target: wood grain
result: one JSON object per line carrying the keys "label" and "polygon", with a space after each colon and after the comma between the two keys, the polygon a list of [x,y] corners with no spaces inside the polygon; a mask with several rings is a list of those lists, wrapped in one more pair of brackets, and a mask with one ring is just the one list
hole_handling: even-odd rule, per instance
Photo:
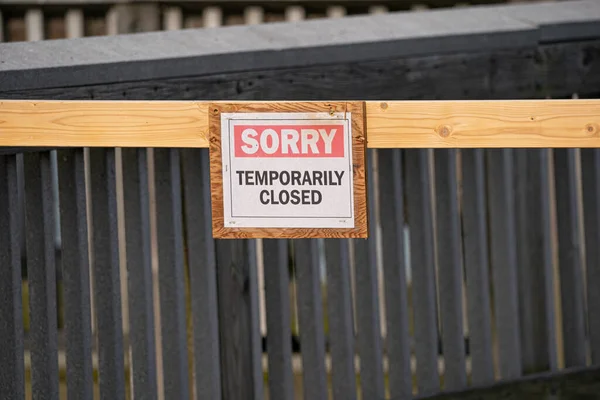
{"label": "wood grain", "polygon": [[450,148],[454,147],[471,148],[493,147],[498,148],[533,147],[600,147],[600,100],[508,100],[506,101],[411,101],[389,102],[366,102],[367,124],[369,135],[368,148]]}
{"label": "wood grain", "polygon": [[[240,102],[232,103],[216,102],[209,105],[209,117],[211,184],[213,223],[213,237],[221,239],[268,238],[366,238],[368,234],[365,153],[366,155],[366,138],[364,126],[365,116],[363,102],[267,102],[257,103]],[[221,112],[329,112],[338,112],[350,111],[352,115],[354,208],[355,222],[355,228],[229,228],[224,226],[221,143]]]}
{"label": "wood grain", "polygon": [[[600,100],[569,99],[565,100],[410,101],[366,101],[366,123],[369,135],[368,148],[548,148],[557,147],[592,148],[600,147]],[[0,146],[29,147],[208,147],[208,102],[185,101],[55,101],[0,100]],[[261,105],[280,106],[287,110],[299,110],[302,104],[321,105],[334,103],[320,102],[237,102],[238,107],[253,109]],[[229,103],[212,102],[221,106]],[[355,104],[339,102],[334,104]]]}
{"label": "wood grain", "polygon": [[207,147],[207,103],[172,101],[25,101],[21,100],[5,101],[0,100],[0,146],[75,147]]}

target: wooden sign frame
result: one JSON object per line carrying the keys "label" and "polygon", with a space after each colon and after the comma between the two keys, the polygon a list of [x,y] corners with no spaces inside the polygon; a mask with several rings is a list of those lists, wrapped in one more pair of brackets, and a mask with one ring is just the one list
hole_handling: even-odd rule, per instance
{"label": "wooden sign frame", "polygon": [[[366,152],[365,103],[360,101],[328,102],[211,102],[208,109],[211,192],[213,237],[217,239],[284,238],[368,238],[368,212],[366,158]],[[223,189],[221,136],[221,113],[280,113],[326,112],[331,114],[339,112],[351,112],[353,189],[354,203],[354,228],[233,228],[224,226]]]}

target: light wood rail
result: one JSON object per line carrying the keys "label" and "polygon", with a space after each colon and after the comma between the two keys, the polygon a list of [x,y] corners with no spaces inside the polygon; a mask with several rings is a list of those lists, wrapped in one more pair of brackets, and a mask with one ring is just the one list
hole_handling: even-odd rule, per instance
{"label": "light wood rail", "polygon": [[[367,148],[471,148],[600,147],[600,100],[570,99],[564,100],[379,101],[366,101]],[[34,100],[0,100],[0,146],[21,147],[173,147],[177,148],[208,147],[208,101],[56,101]]]}

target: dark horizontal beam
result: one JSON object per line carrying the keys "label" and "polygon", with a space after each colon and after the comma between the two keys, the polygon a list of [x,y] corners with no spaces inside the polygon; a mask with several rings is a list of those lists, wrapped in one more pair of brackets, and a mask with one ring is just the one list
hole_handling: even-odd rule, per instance
{"label": "dark horizontal beam", "polygon": [[[428,5],[437,7],[442,6],[451,6],[461,2],[458,0],[351,0],[337,0],[333,3],[332,0],[128,0],[127,3],[162,3],[195,4],[216,6],[245,5],[259,6],[284,5],[310,5],[325,6],[336,5],[348,6],[387,5],[394,6],[394,8],[415,4]],[[125,1],[119,0],[0,0],[0,5],[23,5],[27,6],[44,5],[62,5],[85,6],[92,4],[104,4],[109,5],[122,3]],[[469,0],[470,4],[504,3],[507,0]]]}
{"label": "dark horizontal beam", "polygon": [[418,397],[419,400],[475,400],[484,399],[489,400],[512,399],[543,400],[559,399],[564,400],[589,399],[596,398],[600,392],[600,365],[588,368],[577,368],[532,375],[528,375],[522,378],[505,382],[501,381],[487,387],[444,393],[428,397]]}
{"label": "dark horizontal beam", "polygon": [[600,37],[600,3],[595,0],[581,0],[546,4],[487,6],[437,10],[415,13],[407,12],[285,23],[148,33],[126,35],[0,44],[0,99],[4,92],[23,90],[103,84],[289,68],[320,66],[396,58],[524,48],[532,48],[545,41],[566,41]]}

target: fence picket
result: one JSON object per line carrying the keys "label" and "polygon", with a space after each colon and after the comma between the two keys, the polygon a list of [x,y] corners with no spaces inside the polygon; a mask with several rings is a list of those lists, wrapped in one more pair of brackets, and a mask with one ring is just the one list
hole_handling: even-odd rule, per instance
{"label": "fence picket", "polygon": [[509,379],[519,377],[522,371],[518,300],[516,239],[514,195],[513,164],[513,149],[492,149],[487,151],[488,193],[490,227],[489,231],[491,236],[490,241],[491,263],[494,291],[494,304],[499,356],[499,371],[502,379]]}
{"label": "fence picket", "polygon": [[586,357],[583,279],[583,264],[581,251],[582,245],[580,238],[580,224],[578,212],[577,166],[575,149],[554,149],[556,205],[558,232],[558,251],[562,313],[562,323],[564,346],[565,367],[586,366]]}
{"label": "fence picket", "polygon": [[62,271],[65,295],[64,305],[65,309],[66,331],[67,389],[68,397],[86,400],[93,400],[92,345],[90,291],[90,271],[88,237],[87,214],[86,210],[87,204],[85,181],[84,156],[83,149],[59,150],[57,156],[58,168],[61,238],[62,245],[61,249]]}
{"label": "fence picket", "polygon": [[282,240],[264,239],[263,244],[265,297],[266,302],[267,338],[268,368],[269,374],[268,382],[270,398],[286,400],[293,400],[293,381],[291,347],[291,327],[289,286],[290,282],[288,269],[289,267],[288,240]]}
{"label": "fence picket", "polygon": [[1,344],[0,349],[0,398],[10,400],[25,400],[23,320],[22,294],[21,287],[22,282],[21,265],[21,214],[17,212],[19,198],[18,193],[17,166],[16,155],[0,156],[0,319],[0,340]]}
{"label": "fence picket", "polygon": [[26,153],[24,157],[25,173],[25,197],[27,264],[29,287],[30,318],[32,377],[32,390],[34,399],[41,398],[58,399],[58,366],[56,280],[55,243],[55,218],[50,160],[50,152]]}
{"label": "fence picket", "polygon": [[136,399],[157,399],[157,383],[155,330],[150,239],[150,217],[148,183],[147,149],[125,148],[121,152],[122,162],[126,252],[127,264],[128,295],[132,362],[133,394]]}
{"label": "fence picket", "polygon": [[327,279],[327,298],[329,337],[335,339],[330,341],[330,350],[332,370],[332,391],[334,400],[356,400],[356,381],[354,363],[354,331],[350,274],[349,245],[348,239],[326,239],[325,244]]}
{"label": "fence picket", "polygon": [[[382,354],[382,345],[380,329],[380,317],[378,297],[378,285],[376,245],[376,229],[371,226],[368,240],[354,240],[355,273],[356,287],[357,342],[360,359],[361,396],[365,399],[385,397],[384,388]],[[369,174],[373,174],[373,161],[374,151],[370,150],[367,158]],[[374,199],[374,185],[371,178],[368,182],[368,191],[370,199]],[[375,209],[371,203],[368,211],[370,220],[375,221]]]}
{"label": "fence picket", "polygon": [[410,230],[410,242],[411,268],[413,280],[412,287],[412,293],[414,313],[414,335],[416,347],[417,373],[417,383],[420,396],[425,396],[439,391],[440,384],[439,379],[437,352],[438,346],[438,335],[436,319],[436,299],[435,284],[433,228],[432,223],[431,182],[428,150],[419,149],[405,151],[408,217]]}
{"label": "fence picket", "polygon": [[122,311],[120,278],[117,215],[115,148],[90,148],[89,153],[92,221],[90,225],[93,240],[92,256],[94,291],[98,338],[100,396],[102,400],[125,400],[124,359],[122,324]]}
{"label": "fence picket", "polygon": [[216,272],[215,257],[215,243],[212,235],[208,150],[187,149],[182,151],[183,176],[184,180],[185,219],[187,236],[187,250],[191,284],[191,295],[193,318],[195,384],[197,399],[202,400],[217,399],[221,398],[219,347],[219,331],[217,309]]}
{"label": "fence picket", "polygon": [[488,268],[489,264],[489,258],[487,234],[487,220],[484,152],[480,149],[468,149],[461,151],[462,171],[462,228],[465,263],[467,292],[469,333],[469,347],[472,365],[472,382],[474,386],[481,386],[492,383],[494,379],[492,352],[491,317]]}
{"label": "fence picket", "polygon": [[463,328],[462,291],[462,265],[461,242],[459,218],[457,170],[457,149],[438,149],[434,151],[436,207],[436,246],[441,319],[442,345],[444,360],[444,390],[455,390],[466,386],[465,350]]}
{"label": "fence picket", "polygon": [[600,318],[597,317],[600,313],[600,245],[600,232],[598,228],[600,224],[600,149],[581,149],[581,156],[582,177],[583,185],[583,199],[586,255],[587,303],[589,331],[588,335],[590,343],[591,357],[592,364],[600,364]]}
{"label": "fence picket", "polygon": [[302,239],[294,240],[294,251],[296,270],[296,276],[298,288],[298,301],[299,323],[303,371],[304,395],[306,399],[328,399],[325,366],[325,341],[323,325],[322,296],[320,280],[318,257],[318,240]]}
{"label": "fence picket", "polygon": [[408,399],[412,397],[412,375],[410,367],[409,323],[408,318],[406,271],[404,233],[404,197],[402,155],[401,150],[386,150],[378,150],[378,172],[379,180],[381,220],[382,249],[387,328],[387,347],[388,351],[390,396],[394,398]]}
{"label": "fence picket", "polygon": [[154,149],[155,188],[156,198],[157,244],[158,249],[160,308],[164,389],[165,398],[187,398],[189,394],[188,359],[186,328],[185,277],[183,254],[183,242],[180,176],[180,158],[178,149],[161,149]]}
{"label": "fence picket", "polygon": [[517,243],[519,262],[519,298],[523,371],[528,374],[557,368],[557,364],[553,304],[553,276],[550,214],[549,155],[548,150],[528,149],[515,150],[516,210]]}

